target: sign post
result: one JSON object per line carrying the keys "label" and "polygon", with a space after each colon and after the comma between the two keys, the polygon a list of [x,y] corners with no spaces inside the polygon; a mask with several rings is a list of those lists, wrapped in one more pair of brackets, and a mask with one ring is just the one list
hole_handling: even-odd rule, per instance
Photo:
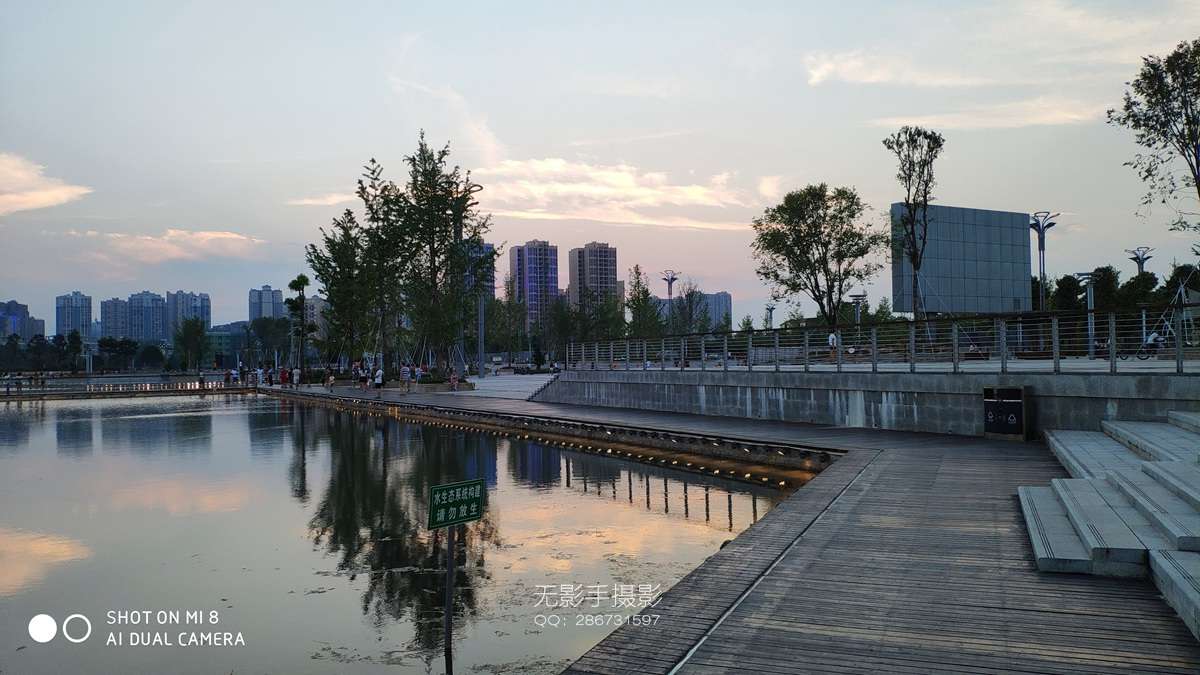
{"label": "sign post", "polygon": [[456,564],[455,547],[456,525],[481,519],[485,507],[486,487],[484,479],[478,479],[441,485],[431,486],[429,496],[429,510],[427,526],[430,531],[447,527],[447,564],[444,618],[444,648],[446,672],[452,674],[452,622]]}

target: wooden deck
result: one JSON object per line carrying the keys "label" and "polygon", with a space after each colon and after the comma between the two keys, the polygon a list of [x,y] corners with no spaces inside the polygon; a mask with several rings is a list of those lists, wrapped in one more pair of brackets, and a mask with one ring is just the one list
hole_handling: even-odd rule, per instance
{"label": "wooden deck", "polygon": [[566,670],[571,673],[862,673],[1059,673],[1200,672],[1200,646],[1150,582],[1037,572],[1015,494],[1019,485],[1040,485],[1067,474],[1044,446],[958,437],[540,403],[446,395],[400,397],[404,403],[637,426],[850,450],[847,454],[671,588],[647,614],[661,615],[657,625],[620,627]]}
{"label": "wooden deck", "polygon": [[916,449],[851,452],[665,594],[658,606],[647,611],[663,616],[654,628],[623,626],[567,669],[572,673],[808,673],[908,672],[913,673],[1109,673],[1154,672],[1192,673],[1200,671],[1200,646],[1149,582],[1036,572],[1015,496],[1017,485],[1040,484],[1065,474],[1051,455],[1039,446],[947,438]]}

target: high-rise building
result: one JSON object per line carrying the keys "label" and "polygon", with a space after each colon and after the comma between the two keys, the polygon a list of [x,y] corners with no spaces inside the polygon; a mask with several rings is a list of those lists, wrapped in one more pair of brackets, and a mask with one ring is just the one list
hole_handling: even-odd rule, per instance
{"label": "high-rise building", "polygon": [[77,331],[81,337],[89,336],[92,319],[92,297],[84,294],[79,291],[74,291],[69,294],[61,295],[56,297],[56,335],[68,336],[72,331]]}
{"label": "high-rise building", "polygon": [[[999,211],[932,205],[928,209],[927,241],[919,279],[919,288],[923,310],[930,313],[1011,313],[1031,310],[1031,252],[1028,213]],[[912,266],[899,247],[902,235],[899,224],[904,204],[896,203],[891,205],[892,235],[892,302],[894,311],[912,312]]]}
{"label": "high-rise building", "polygon": [[283,318],[287,316],[287,310],[284,304],[282,290],[272,289],[270,285],[265,285],[260,289],[250,289],[248,296],[248,313],[249,321],[253,321],[258,318]]}
{"label": "high-rise building", "polygon": [[198,293],[178,291],[166,293],[166,318],[165,329],[168,335],[173,335],[175,331],[186,319],[201,319],[206,330],[211,327],[211,303],[208,293]]}
{"label": "high-rise building", "polygon": [[101,301],[101,337],[130,338],[129,313],[129,301],[114,297],[110,299]]}
{"label": "high-rise building", "polygon": [[13,300],[0,303],[0,342],[4,342],[10,335],[17,334],[21,343],[26,343],[36,335],[44,335],[44,322],[31,316],[28,311],[28,306]]}
{"label": "high-rise building", "polygon": [[323,298],[314,294],[313,296],[306,296],[305,301],[304,319],[306,324],[312,324],[316,326],[315,335],[322,337],[326,335],[327,331],[327,324],[324,313],[328,306],[328,302]]}
{"label": "high-rise building", "polygon": [[147,291],[129,295],[128,304],[128,330],[130,338],[140,342],[148,342],[157,343],[165,341],[167,337],[165,326],[166,314],[166,308],[163,296]]}
{"label": "high-rise building", "polygon": [[510,249],[510,272],[513,277],[516,296],[516,300],[524,304],[526,316],[526,329],[531,332],[540,332],[544,329],[550,306],[559,296],[557,247],[541,240],[531,240],[520,246],[515,246]]}
{"label": "high-rise building", "polygon": [[[675,312],[693,311],[697,313],[702,312],[707,315],[710,329],[719,330],[732,328],[732,304],[730,292],[720,292],[710,293],[698,292],[699,302],[695,308],[691,310],[685,307],[687,301],[681,296],[675,296],[672,300],[675,304]],[[667,299],[654,297],[661,318],[666,322],[671,315]]]}
{"label": "high-rise building", "polygon": [[567,291],[568,301],[576,309],[591,298],[599,298],[623,295],[623,285],[617,280],[617,249],[602,242],[591,242],[580,248],[572,249],[569,253],[569,283]]}

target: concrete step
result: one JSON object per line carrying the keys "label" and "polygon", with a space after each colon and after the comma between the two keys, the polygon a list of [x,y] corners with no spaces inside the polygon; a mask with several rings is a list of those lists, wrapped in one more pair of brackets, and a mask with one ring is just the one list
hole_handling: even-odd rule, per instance
{"label": "concrete step", "polygon": [[1142,470],[1195,509],[1200,511],[1200,467],[1192,462],[1146,462],[1142,464]]}
{"label": "concrete step", "polygon": [[1200,554],[1180,551],[1151,551],[1149,558],[1152,579],[1170,606],[1172,606],[1197,639],[1200,639]]}
{"label": "concrete step", "polygon": [[[1156,527],[1167,540],[1172,548],[1189,551],[1200,551],[1200,514],[1194,508],[1148,474],[1136,469],[1114,470],[1108,474],[1108,480],[1134,507],[1140,514]],[[1164,547],[1156,546],[1139,532],[1137,525],[1126,519],[1126,523],[1150,549]],[[1118,509],[1114,509],[1124,518],[1124,514]]]}
{"label": "concrete step", "polygon": [[1176,411],[1170,411],[1168,414],[1168,422],[1171,424],[1187,431],[1200,434],[1200,413]]}
{"label": "concrete step", "polygon": [[1053,454],[1074,478],[1102,477],[1109,471],[1116,469],[1136,469],[1141,462],[1141,458],[1126,446],[1102,432],[1051,430],[1045,433],[1046,442]]}
{"label": "concrete step", "polygon": [[1091,558],[1067,517],[1065,509],[1051,488],[1023,486],[1018,488],[1019,499],[1034,553],[1037,568],[1043,572],[1087,573],[1091,572]]}
{"label": "concrete step", "polygon": [[[1053,479],[1051,486],[1065,509],[1068,518],[1079,537],[1092,562],[1092,574],[1104,576],[1145,576],[1147,547],[1116,512],[1097,488],[1092,479]],[[1106,485],[1106,481],[1096,481]]]}
{"label": "concrete step", "polygon": [[1166,423],[1152,422],[1138,422],[1105,420],[1101,422],[1103,431],[1129,447],[1149,461],[1173,461],[1186,460],[1195,461],[1200,453],[1200,435]]}

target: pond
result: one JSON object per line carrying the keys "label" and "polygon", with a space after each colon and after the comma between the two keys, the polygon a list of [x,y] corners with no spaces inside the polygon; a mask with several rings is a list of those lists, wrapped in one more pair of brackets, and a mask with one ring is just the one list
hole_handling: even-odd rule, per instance
{"label": "pond", "polygon": [[[635,613],[787,496],[781,491],[497,436],[256,397],[214,396],[4,405],[0,410],[0,673],[445,673],[446,530],[426,531],[429,487],[471,478],[486,481],[486,510],[481,520],[458,527],[452,637],[453,670],[462,673],[556,673],[613,630],[617,621]],[[29,621],[41,613],[50,616],[57,633],[45,643],[33,640]]]}

